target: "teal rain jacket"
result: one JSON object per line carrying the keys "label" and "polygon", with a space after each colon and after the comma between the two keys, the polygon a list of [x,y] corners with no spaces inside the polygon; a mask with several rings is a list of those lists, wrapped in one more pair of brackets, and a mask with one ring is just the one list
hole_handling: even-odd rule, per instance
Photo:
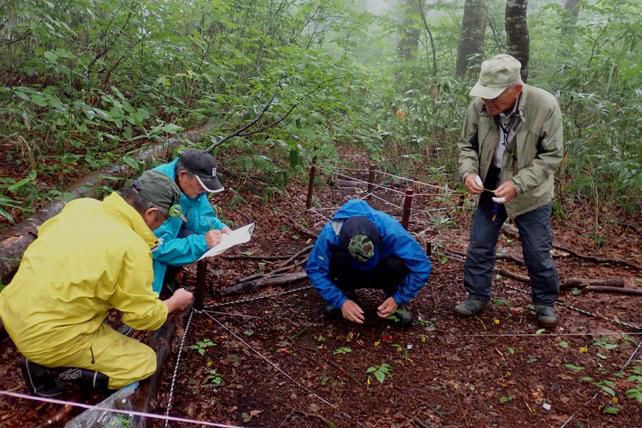
{"label": "teal rain jacket", "polygon": [[339,209],[331,222],[325,225],[315,243],[306,267],[307,274],[312,284],[326,302],[336,308],[340,308],[347,299],[344,293],[330,280],[330,256],[334,248],[339,246],[339,226],[345,219],[355,216],[364,216],[368,218],[376,225],[381,237],[381,247],[378,252],[379,259],[394,255],[403,260],[410,272],[393,297],[397,304],[403,304],[412,300],[426,283],[431,273],[431,263],[422,248],[412,236],[402,227],[400,223],[386,213],[373,209],[365,202],[361,200],[350,200]]}
{"label": "teal rain jacket", "polygon": [[[156,293],[160,293],[165,275],[168,266],[181,266],[195,262],[209,249],[204,235],[210,230],[214,229],[218,230],[228,227],[218,219],[205,193],[200,194],[197,198],[192,199],[181,193],[179,204],[187,220],[186,224],[178,217],[170,217],[153,232],[159,239],[159,245],[152,251],[153,259],[153,270],[154,274],[153,289]],[[153,168],[176,181],[176,160]],[[179,233],[182,227],[194,234],[179,238]]]}

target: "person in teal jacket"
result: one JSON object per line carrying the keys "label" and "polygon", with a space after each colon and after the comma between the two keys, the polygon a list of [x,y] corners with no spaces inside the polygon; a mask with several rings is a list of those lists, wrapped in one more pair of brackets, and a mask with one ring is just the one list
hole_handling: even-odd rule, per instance
{"label": "person in teal jacket", "polygon": [[214,157],[207,152],[200,150],[185,150],[178,158],[171,162],[154,168],[176,182],[181,191],[179,202],[183,216],[168,218],[161,226],[154,230],[154,234],[158,237],[160,242],[153,252],[153,270],[154,274],[153,289],[157,294],[161,292],[168,267],[176,267],[190,264],[196,261],[210,248],[220,242],[221,234],[231,232],[230,228],[217,217],[207,197],[207,193],[217,193],[224,190],[217,176],[217,163]]}
{"label": "person in teal jacket", "polygon": [[306,272],[312,284],[328,305],[327,310],[331,315],[340,313],[345,319],[362,325],[365,319],[363,310],[355,300],[356,296],[354,290],[358,288],[369,288],[382,289],[387,296],[377,309],[378,317],[386,318],[396,313],[402,325],[410,324],[413,318],[404,305],[415,297],[428,280],[431,270],[431,263],[420,245],[395,219],[383,212],[372,208],[363,200],[350,200],[336,212],[331,222],[325,225],[315,243],[306,267]]}

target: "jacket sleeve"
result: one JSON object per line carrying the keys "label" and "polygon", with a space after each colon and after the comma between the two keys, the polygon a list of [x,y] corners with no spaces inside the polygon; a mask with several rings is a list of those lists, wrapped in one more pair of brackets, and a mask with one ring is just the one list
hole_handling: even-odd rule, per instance
{"label": "jacket sleeve", "polygon": [[311,283],[325,301],[330,305],[336,308],[341,308],[347,299],[343,292],[330,280],[330,244],[335,233],[330,222],[324,226],[324,227],[316,241],[309,258],[306,268],[306,272]]}
{"label": "jacket sleeve", "polygon": [[415,298],[419,291],[426,283],[430,275],[432,266],[430,261],[422,248],[419,244],[398,222],[393,219],[385,219],[385,225],[386,231],[383,240],[383,244],[386,249],[386,254],[393,254],[402,259],[409,271],[404,282],[393,296],[397,304],[404,304]]}
{"label": "jacket sleeve", "polygon": [[181,238],[175,237],[175,227],[169,222],[180,222],[180,218],[170,218],[154,231],[155,235],[159,238],[159,245],[155,247],[152,253],[154,260],[167,265],[178,266],[186,265],[192,263],[202,256],[209,249],[204,234],[197,233]]}
{"label": "jacket sleeve", "polygon": [[125,252],[117,285],[110,301],[111,305],[122,313],[122,321],[129,326],[137,330],[156,330],[162,326],[168,315],[167,305],[161,301],[153,291],[151,285],[153,276],[151,258],[147,249],[143,248],[135,248]]}
{"label": "jacket sleeve", "polygon": [[558,168],[563,158],[563,131],[561,113],[558,102],[554,100],[552,105],[543,124],[538,145],[538,152],[531,165],[521,170],[511,179],[517,188],[519,194],[525,193],[539,186],[547,180],[549,176],[553,175]]}
{"label": "jacket sleeve", "polygon": [[479,107],[474,101],[469,104],[465,118],[460,138],[457,143],[459,152],[458,155],[458,161],[460,177],[463,182],[469,174],[479,174],[479,152],[478,129],[479,114],[478,111]]}

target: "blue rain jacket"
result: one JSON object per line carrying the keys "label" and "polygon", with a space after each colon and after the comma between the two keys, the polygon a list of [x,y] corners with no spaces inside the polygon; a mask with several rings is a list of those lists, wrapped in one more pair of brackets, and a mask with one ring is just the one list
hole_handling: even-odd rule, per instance
{"label": "blue rain jacket", "polygon": [[[376,252],[377,260],[393,255],[403,260],[410,272],[393,297],[397,304],[404,304],[413,299],[428,280],[431,270],[431,263],[422,248],[412,236],[403,227],[399,222],[384,212],[372,208],[365,202],[361,200],[350,200],[337,211],[332,221],[325,225],[315,243],[306,267],[307,274],[312,284],[326,302],[336,308],[341,308],[347,299],[346,295],[330,280],[330,256],[333,250],[338,248],[340,224],[347,218],[355,216],[366,216],[376,225],[381,237],[381,248]],[[362,270],[371,270],[377,263],[367,263]]]}
{"label": "blue rain jacket", "polygon": [[[179,204],[187,220],[185,224],[179,217],[170,217],[153,232],[159,239],[159,245],[152,251],[154,279],[153,284],[153,289],[157,294],[161,291],[165,274],[168,266],[181,266],[195,262],[209,249],[205,237],[205,233],[213,229],[219,230],[228,227],[218,219],[205,193],[200,194],[197,198],[192,199],[181,193]],[[166,175],[176,181],[176,160],[159,166],[153,169]],[[182,227],[194,233],[188,236],[177,238]]]}

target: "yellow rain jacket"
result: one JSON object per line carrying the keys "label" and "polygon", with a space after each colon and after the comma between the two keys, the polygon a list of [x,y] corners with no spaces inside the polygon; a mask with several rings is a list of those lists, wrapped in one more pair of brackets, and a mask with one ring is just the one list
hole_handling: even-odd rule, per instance
{"label": "yellow rain jacket", "polygon": [[162,326],[167,317],[167,307],[151,289],[153,277],[150,248],[158,241],[139,213],[117,194],[113,193],[102,201],[86,198],[75,200],[66,205],[60,214],[45,222],[39,229],[39,236],[26,250],[18,271],[12,281],[0,294],[0,315],[7,331],[21,353],[36,363],[51,367],[78,367],[96,370],[110,377],[110,387],[117,388],[151,375],[156,369],[155,353],[150,348],[133,339],[120,335],[103,323],[110,307],[122,312],[122,321],[131,327],[140,330],[154,330]]}

